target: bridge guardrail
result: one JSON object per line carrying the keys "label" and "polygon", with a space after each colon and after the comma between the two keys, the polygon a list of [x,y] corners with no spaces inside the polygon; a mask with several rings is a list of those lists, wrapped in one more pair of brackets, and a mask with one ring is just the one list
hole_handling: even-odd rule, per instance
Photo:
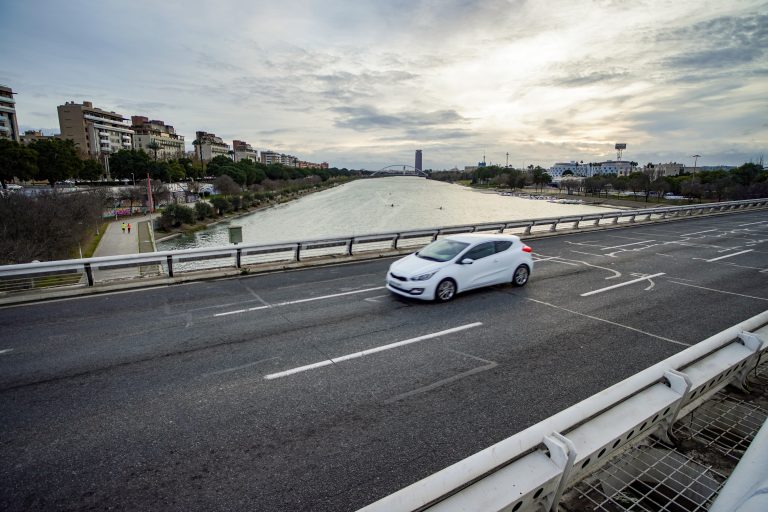
{"label": "bridge guardrail", "polygon": [[0,266],[0,294],[21,294],[46,288],[74,288],[91,287],[100,284],[151,278],[171,278],[200,271],[229,269],[234,270],[261,265],[298,262],[317,257],[350,256],[363,253],[378,254],[418,247],[445,235],[474,232],[507,232],[528,236],[536,232],[557,232],[558,228],[579,229],[582,222],[592,222],[591,226],[614,225],[621,223],[635,223],[637,219],[654,220],[740,209],[768,207],[768,198],[759,199],[610,212],[594,214],[449,226],[433,228],[268,244],[252,244],[155,252],[148,253]]}
{"label": "bridge guardrail", "polygon": [[768,310],[723,331],[628,378],[502,441],[361,509],[365,512],[485,510],[525,511],[556,510],[564,489],[597,470],[614,455],[652,435],[670,442],[672,425],[728,384],[744,387],[748,374],[768,348]]}

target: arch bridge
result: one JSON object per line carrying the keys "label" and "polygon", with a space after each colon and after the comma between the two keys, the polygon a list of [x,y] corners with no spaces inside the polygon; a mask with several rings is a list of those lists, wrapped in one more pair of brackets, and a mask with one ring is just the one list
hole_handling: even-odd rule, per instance
{"label": "arch bridge", "polygon": [[429,177],[426,173],[419,169],[411,165],[403,164],[394,164],[382,168],[372,173],[369,177],[376,178],[394,176],[402,176]]}

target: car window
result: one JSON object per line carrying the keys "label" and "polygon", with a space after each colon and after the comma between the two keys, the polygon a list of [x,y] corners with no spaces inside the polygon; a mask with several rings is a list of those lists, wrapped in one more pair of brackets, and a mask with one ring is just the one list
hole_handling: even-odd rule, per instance
{"label": "car window", "polygon": [[445,262],[452,259],[468,246],[469,244],[446,239],[442,239],[428,245],[418,252],[417,256],[423,259]]}
{"label": "car window", "polygon": [[464,256],[464,258],[469,258],[473,260],[478,260],[485,257],[493,255],[495,252],[495,247],[494,242],[487,242],[479,245],[473,248],[467,252]]}
{"label": "car window", "polygon": [[495,244],[495,252],[497,253],[505,251],[510,248],[510,246],[514,243],[511,241],[496,241]]}

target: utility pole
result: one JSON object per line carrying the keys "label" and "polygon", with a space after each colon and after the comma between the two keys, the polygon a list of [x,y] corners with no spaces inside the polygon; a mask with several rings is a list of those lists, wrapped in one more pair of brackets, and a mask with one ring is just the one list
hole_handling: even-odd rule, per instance
{"label": "utility pole", "polygon": [[506,166],[504,167],[508,168],[509,166],[509,152],[507,152],[506,155]]}
{"label": "utility pole", "polygon": [[696,154],[691,156],[696,160],[694,160],[694,164],[693,177],[695,177],[697,166],[697,161],[701,156],[702,155]]}

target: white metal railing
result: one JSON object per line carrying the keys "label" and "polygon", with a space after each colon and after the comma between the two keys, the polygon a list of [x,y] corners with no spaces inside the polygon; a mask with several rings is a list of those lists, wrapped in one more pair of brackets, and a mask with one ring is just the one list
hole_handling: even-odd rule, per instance
{"label": "white metal railing", "polygon": [[651,435],[669,440],[673,424],[728,384],[743,386],[750,370],[757,365],[761,355],[768,347],[768,310],[721,332],[552,416],[535,425],[376,502],[364,508],[360,512],[435,511],[525,511],[556,510],[563,490],[599,468],[615,454]]}
{"label": "white metal railing", "polygon": [[352,256],[358,254],[385,254],[393,251],[416,248],[445,235],[474,232],[506,232],[528,236],[535,233],[554,232],[561,228],[576,229],[587,226],[613,226],[621,223],[631,224],[639,220],[647,221],[732,210],[768,207],[768,198],[750,200],[609,212],[597,214],[452,226],[435,228],[270,244],[248,244],[79,259],[0,266],[0,294],[20,294],[38,291],[42,288],[85,287],[118,281],[132,281],[140,283],[148,278],[171,278],[195,272],[228,269],[235,270],[265,264],[283,264],[321,257]]}

